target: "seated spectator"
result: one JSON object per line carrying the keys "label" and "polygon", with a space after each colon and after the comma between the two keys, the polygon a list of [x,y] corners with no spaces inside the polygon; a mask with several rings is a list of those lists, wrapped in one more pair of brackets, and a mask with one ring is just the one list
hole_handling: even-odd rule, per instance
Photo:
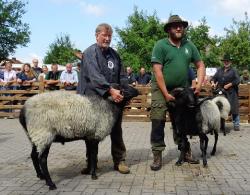
{"label": "seated spectator", "polygon": [[21,85],[20,89],[24,89],[24,90],[28,89],[32,89],[31,88],[32,83],[36,81],[36,78],[32,70],[31,71],[31,67],[29,63],[25,63],[22,68],[22,70],[20,74],[18,76],[17,83],[21,84]]}
{"label": "seated spectator", "polygon": [[78,82],[78,78],[77,73],[76,71],[72,69],[72,64],[68,63],[67,65],[66,63],[66,70],[63,71],[60,77],[60,82],[64,84],[65,91],[66,90],[74,90],[76,89],[76,85]]}
{"label": "seated spectator", "polygon": [[40,73],[38,79],[39,77],[39,81],[40,80],[42,76],[43,80],[45,80],[45,78],[48,73],[48,69],[47,65],[43,65],[42,68],[42,73]]}
{"label": "seated spectator", "polygon": [[244,69],[246,70],[243,70],[242,75],[240,77],[240,83],[242,84],[246,84],[250,82],[250,78],[248,70]]}
{"label": "seated spectator", "polygon": [[136,85],[136,77],[134,73],[133,72],[131,67],[127,67],[126,70],[127,77],[128,79],[128,83],[134,85]]}
{"label": "seated spectator", "polygon": [[9,61],[8,61],[3,64],[5,67],[5,68],[2,72],[2,79],[1,77],[0,81],[4,83],[4,86],[1,88],[7,90],[12,89],[16,89],[16,87],[14,86],[10,86],[11,84],[16,83],[16,73],[13,69],[12,71],[12,63]]}
{"label": "seated spectator", "polygon": [[42,72],[42,67],[41,69],[38,65],[39,62],[38,59],[33,59],[32,62],[33,65],[32,68],[33,73],[35,76],[37,82],[39,80],[39,76]]}
{"label": "seated spectator", "polygon": [[51,71],[49,71],[47,75],[45,77],[45,82],[48,86],[47,85],[47,89],[52,90],[59,90],[60,88],[59,86],[55,86],[60,82],[60,72],[58,70],[58,65],[56,64],[52,64],[51,67]]}
{"label": "seated spectator", "polygon": [[145,72],[145,68],[143,67],[141,67],[140,70],[139,74],[136,79],[137,80],[137,84],[142,85],[146,85],[150,84],[151,80],[151,76]]}

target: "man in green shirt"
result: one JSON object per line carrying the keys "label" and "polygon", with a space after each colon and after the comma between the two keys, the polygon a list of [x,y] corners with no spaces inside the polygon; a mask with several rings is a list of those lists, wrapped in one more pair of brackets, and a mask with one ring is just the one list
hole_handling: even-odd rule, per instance
{"label": "man in green shirt", "polygon": [[[177,15],[172,15],[164,26],[164,30],[168,35],[168,37],[160,40],[155,44],[152,54],[151,62],[153,67],[152,88],[151,119],[152,123],[151,138],[151,143],[154,160],[150,166],[153,171],[160,170],[162,165],[162,152],[165,148],[164,135],[164,131],[166,118],[167,102],[175,99],[169,92],[175,88],[180,87],[185,87],[189,86],[188,79],[188,72],[190,63],[194,63],[197,69],[197,77],[198,81],[195,89],[194,90],[195,94],[199,94],[205,74],[205,66],[195,45],[185,38],[185,29],[188,25],[188,22],[184,21]],[[175,127],[173,126],[174,143],[178,144],[178,137],[175,131]],[[190,159],[185,159],[188,161],[193,161],[189,155]]]}

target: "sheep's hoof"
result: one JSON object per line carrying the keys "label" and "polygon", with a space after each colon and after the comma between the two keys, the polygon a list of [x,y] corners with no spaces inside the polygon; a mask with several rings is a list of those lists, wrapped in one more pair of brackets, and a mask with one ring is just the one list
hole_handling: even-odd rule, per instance
{"label": "sheep's hoof", "polygon": [[214,156],[216,151],[212,151],[211,154],[213,156]]}
{"label": "sheep's hoof", "polygon": [[207,162],[203,162],[203,167],[206,168],[208,167]]}
{"label": "sheep's hoof", "polygon": [[93,180],[97,180],[98,179],[97,175],[91,175],[91,179]]}
{"label": "sheep's hoof", "polygon": [[174,164],[177,166],[181,166],[183,163],[183,161],[179,160]]}
{"label": "sheep's hoof", "polygon": [[81,174],[87,175],[85,174],[90,174],[90,169],[86,168],[84,168],[83,170],[82,168]]}
{"label": "sheep's hoof", "polygon": [[42,174],[40,174],[36,176],[41,180],[44,180],[45,178],[46,177]]}
{"label": "sheep's hoof", "polygon": [[49,190],[53,190],[57,189],[56,185],[54,184],[49,186]]}
{"label": "sheep's hoof", "polygon": [[56,185],[52,182],[48,183],[48,182],[45,183],[49,186],[49,190],[53,190],[57,189]]}

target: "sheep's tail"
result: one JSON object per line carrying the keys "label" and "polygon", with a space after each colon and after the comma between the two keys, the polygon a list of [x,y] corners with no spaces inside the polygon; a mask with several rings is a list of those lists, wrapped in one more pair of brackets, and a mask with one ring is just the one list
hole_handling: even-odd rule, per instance
{"label": "sheep's tail", "polygon": [[225,119],[225,120],[227,119],[230,112],[230,107],[231,109],[229,101],[223,96],[218,96],[212,99],[214,100],[212,100],[218,107],[220,112],[221,118]]}
{"label": "sheep's tail", "polygon": [[27,133],[27,127],[25,113],[25,108],[23,107],[20,112],[19,118],[19,122],[20,122],[22,126],[25,130]]}

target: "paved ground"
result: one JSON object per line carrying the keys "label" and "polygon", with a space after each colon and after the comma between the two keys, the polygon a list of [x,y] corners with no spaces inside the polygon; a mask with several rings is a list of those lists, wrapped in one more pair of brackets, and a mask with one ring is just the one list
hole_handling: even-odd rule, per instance
{"label": "paved ground", "polygon": [[[93,194],[97,195],[110,194],[142,194],[146,195],[159,194],[250,194],[250,129],[250,125],[246,125],[242,124],[240,133],[233,131],[225,137],[221,134],[219,138],[217,154],[213,157],[208,156],[208,168],[203,168],[202,164],[198,165],[193,165],[185,164],[180,167],[176,167],[175,163],[179,154],[172,140],[172,136],[168,123],[166,129],[166,139],[167,147],[164,153],[164,165],[161,171],[155,172],[151,171],[149,166],[152,161],[149,138],[150,134],[150,123],[123,123],[125,143],[127,147],[127,161],[131,168],[131,174],[125,175],[120,174],[112,169],[113,168],[110,152],[110,139],[106,138],[99,146],[99,167],[98,171],[99,179],[94,181],[88,176],[80,174],[80,170],[86,165],[85,158],[85,144],[81,141],[67,143],[64,145],[58,144],[54,144],[51,149],[48,164],[52,178],[59,189],[50,192],[44,181],[40,181],[36,176],[30,157],[31,148],[24,132],[16,119],[0,119],[0,194],[48,194],[63,195],[70,194],[74,195],[83,194]],[[199,159],[200,154],[199,147],[199,140],[196,138],[191,139],[193,154]],[[209,150],[211,150],[214,138],[210,135]],[[226,127],[231,128],[229,123]]]}

